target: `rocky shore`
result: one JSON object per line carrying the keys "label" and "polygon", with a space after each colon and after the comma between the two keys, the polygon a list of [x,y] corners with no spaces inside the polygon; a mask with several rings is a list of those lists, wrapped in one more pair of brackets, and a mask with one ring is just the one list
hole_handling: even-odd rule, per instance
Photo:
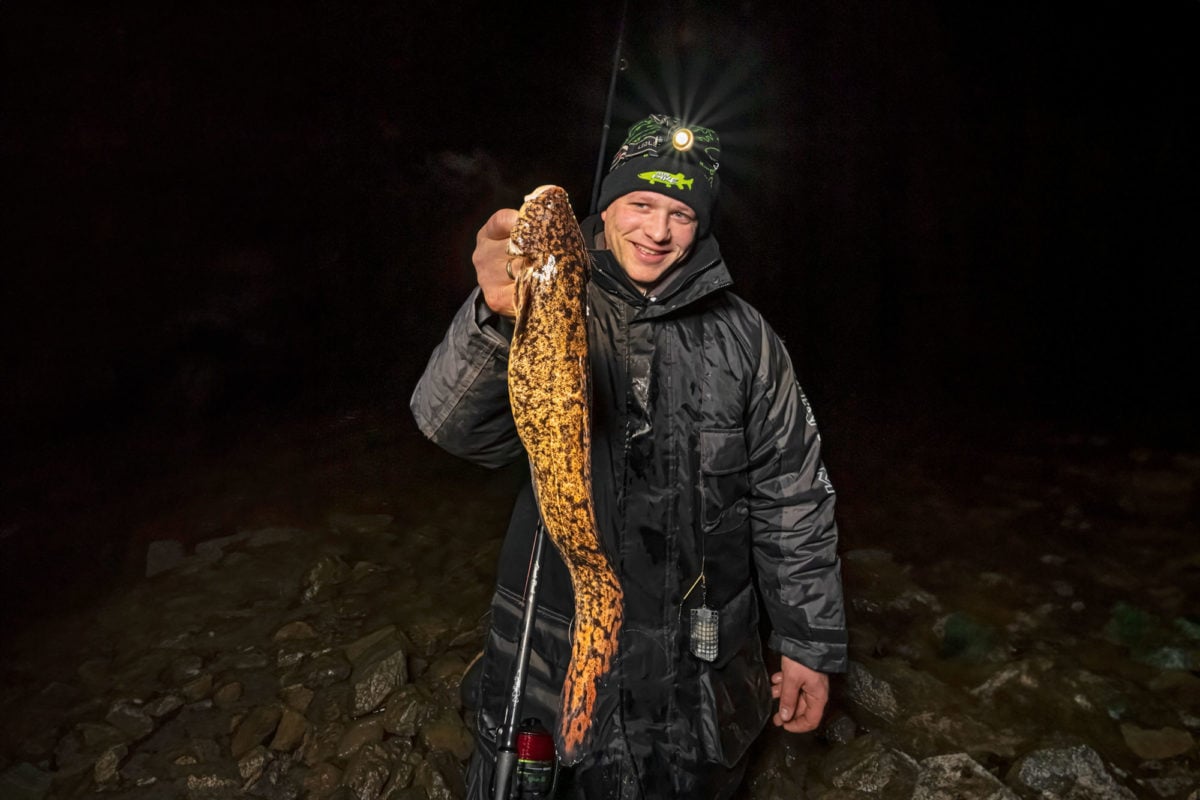
{"label": "rocky shore", "polygon": [[[149,541],[143,573],[74,612],[11,633],[3,662],[0,797],[9,800],[87,797],[444,800],[462,797],[471,718],[458,693],[462,673],[480,647],[512,476],[503,473],[479,492],[480,473],[442,460],[423,444],[343,428],[342,458],[363,466],[399,457],[411,466],[355,496],[331,492],[332,509],[307,524],[257,525],[262,513],[246,513],[246,526],[198,541]],[[808,737],[766,732],[756,749],[742,798],[922,798],[1200,799],[1200,630],[1196,504],[1200,458],[1083,439],[1061,439],[1051,453],[1007,452],[955,477],[953,460],[915,458],[872,484],[870,504],[852,480],[843,494],[844,571],[851,622],[852,667],[834,682],[832,703],[822,729]],[[301,491],[319,491],[329,472]]]}

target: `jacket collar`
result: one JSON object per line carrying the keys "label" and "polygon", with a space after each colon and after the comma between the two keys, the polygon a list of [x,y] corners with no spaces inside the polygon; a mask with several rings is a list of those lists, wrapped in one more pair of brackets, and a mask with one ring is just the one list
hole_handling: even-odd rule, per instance
{"label": "jacket collar", "polygon": [[[640,309],[639,315],[657,316],[677,310],[717,291],[732,285],[732,279],[715,238],[710,234],[697,241],[696,247],[687,260],[657,291],[646,297],[628,277],[608,249],[595,249],[590,251],[593,259],[592,281],[601,289]],[[586,241],[593,245],[604,227],[597,215],[586,219],[580,225]]]}

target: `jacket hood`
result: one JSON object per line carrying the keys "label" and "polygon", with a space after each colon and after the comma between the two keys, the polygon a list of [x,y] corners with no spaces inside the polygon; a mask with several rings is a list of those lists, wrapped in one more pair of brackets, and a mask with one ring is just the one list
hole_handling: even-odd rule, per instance
{"label": "jacket hood", "polygon": [[[697,240],[695,249],[684,263],[667,281],[660,291],[646,297],[626,275],[609,249],[591,249],[594,265],[592,280],[598,287],[640,309],[640,316],[652,317],[676,311],[732,284],[732,278],[720,252],[719,245],[715,238],[710,234]],[[581,230],[587,243],[595,245],[603,231],[603,223],[598,214],[583,219]]]}

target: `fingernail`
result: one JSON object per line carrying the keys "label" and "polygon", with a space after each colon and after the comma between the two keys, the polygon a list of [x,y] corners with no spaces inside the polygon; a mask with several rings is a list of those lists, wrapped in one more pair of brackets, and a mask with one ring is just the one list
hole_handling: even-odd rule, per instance
{"label": "fingernail", "polygon": [[780,714],[781,718],[785,721],[789,721],[791,718],[793,713],[791,708],[780,708]]}

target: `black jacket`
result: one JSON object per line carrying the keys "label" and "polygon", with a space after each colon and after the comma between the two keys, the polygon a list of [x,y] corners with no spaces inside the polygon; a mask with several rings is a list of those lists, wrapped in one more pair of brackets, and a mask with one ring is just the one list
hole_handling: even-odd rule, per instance
{"label": "black jacket", "polygon": [[[727,290],[732,282],[715,240],[708,237],[660,295],[642,297],[607,251],[597,251],[588,297],[593,399],[593,490],[601,536],[624,590],[626,604],[618,664],[609,680],[610,696],[603,724],[633,757],[653,763],[735,763],[763,727],[770,711],[769,683],[761,652],[758,622],[760,600],[770,620],[769,647],[822,672],[845,670],[846,641],[832,488],[821,461],[819,432],[782,342],[756,310]],[[444,449],[481,465],[502,466],[524,456],[507,401],[507,337],[475,291],[455,317],[413,394],[411,407],[421,431]],[[528,486],[519,496],[502,554],[485,659],[479,733],[487,743],[502,716],[519,624],[536,511]],[[553,729],[558,692],[568,657],[572,596],[567,570],[555,553],[545,563],[526,709]],[[703,662],[688,653],[689,610],[703,603],[720,613],[717,661]]]}

